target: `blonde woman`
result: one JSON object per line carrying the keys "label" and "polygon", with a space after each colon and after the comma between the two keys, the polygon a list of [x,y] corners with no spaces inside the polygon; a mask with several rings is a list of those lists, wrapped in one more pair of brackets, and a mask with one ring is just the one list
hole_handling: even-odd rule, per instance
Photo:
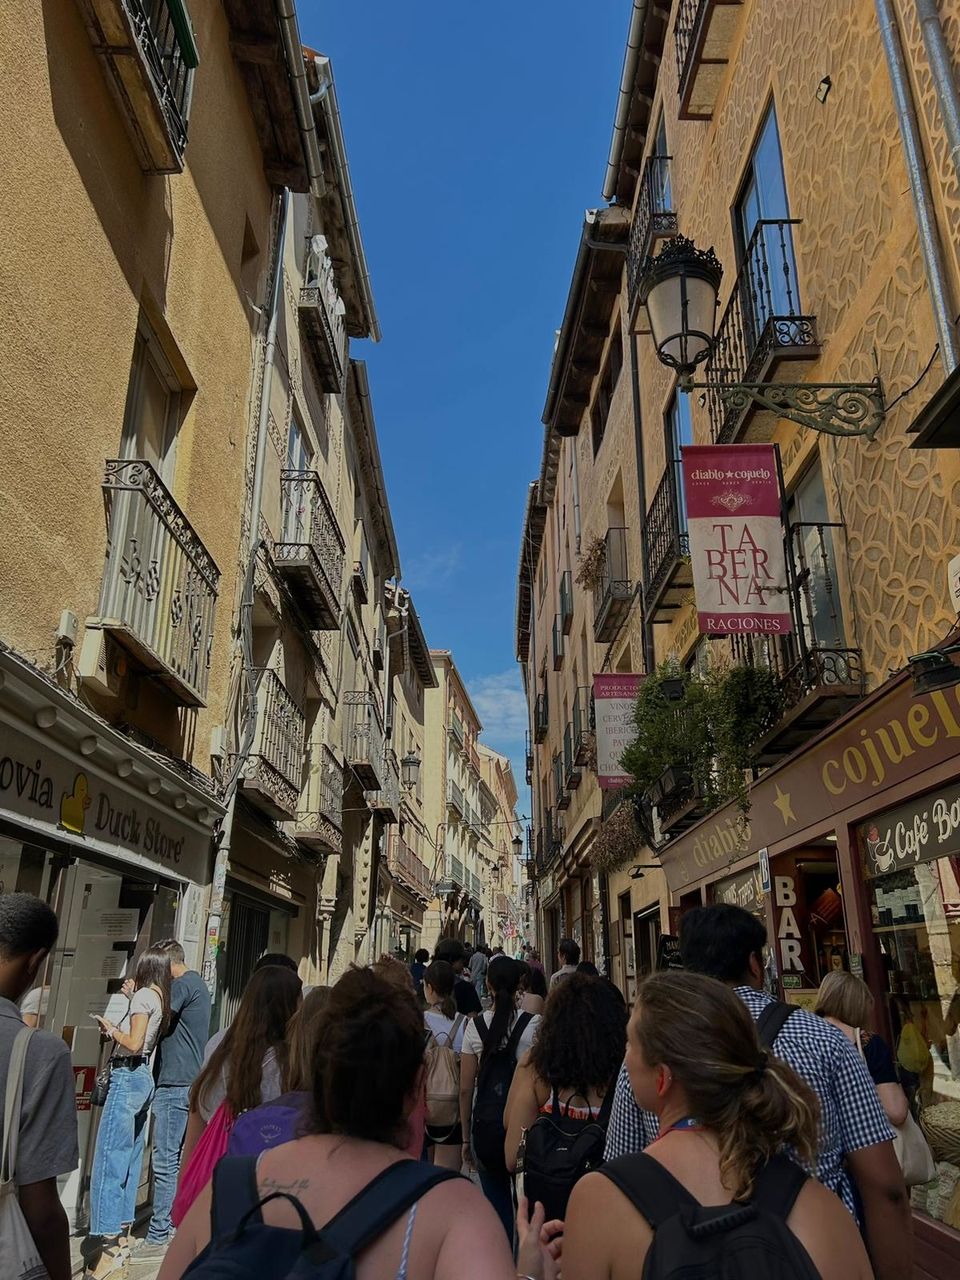
{"label": "blonde woman", "polygon": [[891,1051],[880,1035],[863,1030],[873,1014],[874,998],[867,984],[851,973],[841,971],[828,974],[820,985],[815,1012],[840,1030],[858,1049],[874,1082],[880,1102],[891,1124],[898,1128],[905,1123],[908,1113],[908,1101],[899,1082]]}

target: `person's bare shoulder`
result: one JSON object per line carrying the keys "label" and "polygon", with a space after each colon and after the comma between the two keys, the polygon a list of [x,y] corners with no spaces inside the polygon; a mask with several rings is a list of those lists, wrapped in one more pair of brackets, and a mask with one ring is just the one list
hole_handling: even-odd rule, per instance
{"label": "person's bare shoulder", "polygon": [[835,1194],[810,1177],[805,1184],[788,1219],[787,1225],[803,1245],[823,1280],[873,1280],[873,1273],[862,1237],[850,1213]]}
{"label": "person's bare shoulder", "polygon": [[456,1178],[439,1184],[424,1196],[417,1217],[426,1216],[430,1227],[441,1235],[434,1280],[514,1280],[515,1272],[511,1250],[502,1224],[492,1207],[477,1187],[465,1178]]}

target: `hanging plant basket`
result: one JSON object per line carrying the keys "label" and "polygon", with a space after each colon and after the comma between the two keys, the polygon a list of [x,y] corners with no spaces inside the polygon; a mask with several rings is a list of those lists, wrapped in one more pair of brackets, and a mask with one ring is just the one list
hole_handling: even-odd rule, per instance
{"label": "hanging plant basket", "polygon": [[612,874],[638,859],[645,840],[635,820],[633,798],[628,796],[601,826],[591,852],[591,864],[597,871]]}
{"label": "hanging plant basket", "polygon": [[596,536],[590,540],[582,551],[578,559],[578,567],[575,579],[576,583],[588,590],[593,590],[602,583],[606,567],[606,540],[602,537]]}

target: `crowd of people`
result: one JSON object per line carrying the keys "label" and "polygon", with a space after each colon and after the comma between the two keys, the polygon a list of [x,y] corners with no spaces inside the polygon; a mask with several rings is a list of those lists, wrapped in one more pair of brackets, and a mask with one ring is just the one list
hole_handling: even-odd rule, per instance
{"label": "crowd of people", "polygon": [[[100,1023],[112,1050],[90,1186],[90,1230],[99,1247],[88,1261],[87,1280],[105,1280],[128,1260],[148,1115],[153,1112],[153,1212],[140,1254],[163,1256],[159,1280],[227,1275],[270,1280],[291,1274],[302,1251],[312,1249],[318,1277],[355,1273],[358,1280],[612,1280],[678,1274],[900,1280],[912,1271],[909,1201],[894,1142],[910,1119],[907,1101],[882,1038],[863,1029],[871,1017],[870,990],[851,974],[832,974],[823,983],[816,1013],[774,1000],[763,988],[765,928],[739,907],[713,906],[685,912],[680,929],[681,968],[647,976],[633,1006],[564,939],[550,981],[532,948],[520,959],[446,938],[407,965],[391,955],[345,973],[333,987],[303,991],[293,960],[277,955],[262,956],[229,1026],[209,1039],[210,996],[173,939],[151,946],[136,959],[125,1017]],[[44,1031],[28,1031],[16,1179],[19,1206],[49,1280],[67,1280],[70,1272],[67,1226],[55,1182],[78,1163],[72,1070],[64,1041]],[[0,1091],[25,1024],[18,1008],[57,937],[57,918],[38,898],[0,895]]]}

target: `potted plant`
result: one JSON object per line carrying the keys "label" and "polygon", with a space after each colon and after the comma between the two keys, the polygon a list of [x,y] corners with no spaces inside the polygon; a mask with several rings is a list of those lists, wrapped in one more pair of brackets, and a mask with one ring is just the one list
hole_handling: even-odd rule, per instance
{"label": "potted plant", "polygon": [[606,568],[606,558],[607,554],[606,541],[604,537],[597,535],[589,540],[579,555],[577,572],[575,578],[576,583],[588,590],[595,590],[603,581]]}
{"label": "potted plant", "polygon": [[609,818],[602,823],[593,845],[591,853],[591,864],[598,871],[612,874],[637,858],[645,840],[635,820],[633,798],[627,795]]}

